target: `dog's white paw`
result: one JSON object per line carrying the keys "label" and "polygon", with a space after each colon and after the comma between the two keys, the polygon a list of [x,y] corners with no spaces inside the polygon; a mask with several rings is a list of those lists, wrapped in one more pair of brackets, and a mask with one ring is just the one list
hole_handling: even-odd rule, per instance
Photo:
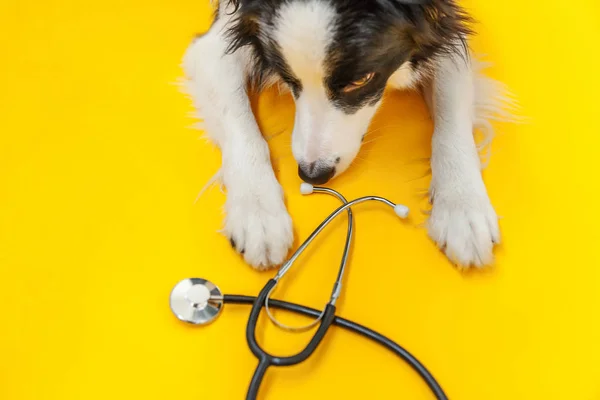
{"label": "dog's white paw", "polygon": [[493,263],[493,246],[500,241],[500,235],[497,216],[487,196],[483,195],[466,198],[450,195],[438,195],[434,198],[432,211],[427,223],[429,235],[445,253],[449,259],[461,267],[482,267]]}
{"label": "dog's white paw", "polygon": [[289,250],[293,243],[293,232],[292,221],[283,201],[283,195],[280,185],[275,181],[267,185],[268,178],[259,185],[260,190],[252,190],[252,186],[245,184],[241,187],[233,187],[229,188],[225,207],[226,213],[224,231],[234,248],[243,255],[246,262],[257,269],[264,269],[282,264],[285,260]]}

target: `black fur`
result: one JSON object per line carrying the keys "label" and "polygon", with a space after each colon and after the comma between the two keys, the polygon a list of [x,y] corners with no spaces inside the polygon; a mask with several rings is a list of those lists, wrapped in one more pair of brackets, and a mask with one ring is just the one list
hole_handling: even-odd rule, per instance
{"label": "black fur", "polygon": [[[335,45],[328,49],[326,86],[332,101],[347,113],[353,113],[366,104],[375,104],[381,97],[388,79],[405,61],[411,61],[414,68],[419,68],[439,55],[451,53],[467,54],[463,49],[466,45],[466,39],[472,32],[470,28],[472,21],[465,11],[452,0],[330,0],[330,4],[335,7],[339,16],[335,37]],[[288,2],[305,0],[223,0],[232,5],[236,17],[228,32],[229,46],[227,51],[231,53],[244,46],[251,46],[254,56],[255,83],[259,85],[272,74],[277,74],[288,84],[296,97],[302,90],[302,84],[293,74],[282,57],[278,44],[263,35],[259,35],[259,25],[271,26],[279,6]],[[352,82],[371,72],[376,74],[366,86],[348,93],[341,90]]]}

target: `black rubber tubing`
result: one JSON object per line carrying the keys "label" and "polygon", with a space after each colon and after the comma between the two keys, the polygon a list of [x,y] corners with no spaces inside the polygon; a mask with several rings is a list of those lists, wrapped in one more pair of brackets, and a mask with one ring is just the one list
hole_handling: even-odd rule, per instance
{"label": "black rubber tubing", "polygon": [[[385,336],[364,326],[346,319],[336,316],[333,321],[333,324],[347,330],[351,331],[377,343],[391,351],[408,363],[421,377],[431,390],[437,400],[448,400],[448,398],[435,378],[420,361],[404,348]],[[284,301],[271,299],[268,304],[275,308],[281,309],[310,317],[316,318],[320,315],[321,311],[293,303]],[[256,371],[262,371],[253,377],[248,393],[251,393],[256,396],[260,385],[268,364],[264,364],[263,360],[259,360],[259,365]],[[240,295],[224,295],[224,304],[233,304],[252,305],[255,301],[257,297]],[[256,397],[250,397],[248,399],[256,400]]]}

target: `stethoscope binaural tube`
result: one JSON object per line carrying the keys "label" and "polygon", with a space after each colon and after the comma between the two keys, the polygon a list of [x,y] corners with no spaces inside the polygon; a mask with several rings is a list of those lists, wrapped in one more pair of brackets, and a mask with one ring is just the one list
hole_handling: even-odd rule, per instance
{"label": "stethoscope binaural tube", "polygon": [[351,211],[351,207],[357,204],[369,201],[376,201],[381,202],[393,208],[397,216],[405,219],[408,215],[408,208],[403,205],[394,203],[382,197],[376,196],[367,196],[355,199],[349,202],[338,192],[331,189],[319,187],[314,187],[308,184],[303,184],[300,191],[304,194],[310,194],[314,192],[323,192],[337,197],[343,204],[330,214],[311,234],[299,247],[289,259],[282,266],[277,274],[273,279],[276,281],[267,296],[265,302],[265,306],[268,317],[274,324],[286,330],[300,332],[305,331],[315,326],[324,315],[324,310],[314,321],[307,325],[299,327],[292,327],[284,324],[275,319],[269,308],[269,300],[272,293],[281,279],[291,268],[296,260],[321,231],[341,213],[345,210],[348,210],[348,230],[341,263],[336,281],[335,281],[331,296],[328,304],[335,305],[341,292],[342,283],[349,252],[353,231],[353,217]]}
{"label": "stethoscope binaural tube", "polygon": [[[393,208],[398,216],[405,219],[409,210],[404,206],[397,205],[386,199],[378,196],[365,196],[348,202],[342,195],[331,189],[309,187],[303,186],[302,192],[309,195],[314,189],[334,195],[344,203],[328,216],[300,246],[285,264],[281,268],[277,275],[272,279],[268,281],[255,300],[247,323],[246,336],[249,347],[259,361],[258,365],[253,375],[246,399],[251,400],[256,399],[260,385],[268,368],[272,366],[288,366],[300,363],[307,359],[316,349],[324,337],[335,317],[335,304],[341,292],[341,286],[350,247],[353,231],[353,222],[350,208],[354,205],[369,201],[376,201],[384,203]],[[307,326],[296,328],[289,327],[277,321],[269,311],[269,298],[282,277],[289,271],[294,262],[323,229],[345,210],[348,210],[349,220],[348,230],[340,267],[330,300],[321,313],[312,323]],[[305,348],[295,355],[284,357],[273,356],[262,349],[257,342],[255,331],[260,312],[264,306],[269,317],[276,325],[292,331],[299,331],[308,329],[319,324],[315,333]]]}
{"label": "stethoscope binaural tube", "polygon": [[[291,266],[299,256],[303,252],[316,236],[319,232],[315,231],[311,236],[304,241],[302,245],[298,248],[286,263],[287,269],[282,272],[280,271],[275,278],[276,282],[268,293],[265,302],[265,310],[270,320],[277,326],[285,330],[292,332],[305,332],[315,327],[324,316],[325,309],[310,323],[303,326],[295,327],[284,324],[277,320],[271,312],[269,302],[272,294],[275,289],[278,282],[287,272]],[[335,305],[341,291],[342,283],[347,263],[353,235],[353,216],[351,208],[347,208],[348,222],[347,233],[341,261],[337,276],[330,297],[329,304]],[[301,193],[305,195],[311,194],[315,192],[325,193],[333,196],[340,200],[344,205],[349,203],[345,197],[338,192],[332,189],[321,187],[315,187],[306,183],[301,184]]]}

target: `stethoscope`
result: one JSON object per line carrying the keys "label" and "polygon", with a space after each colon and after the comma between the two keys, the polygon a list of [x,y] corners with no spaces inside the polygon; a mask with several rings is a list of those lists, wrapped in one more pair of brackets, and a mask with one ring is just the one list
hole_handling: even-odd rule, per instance
{"label": "stethoscope", "polygon": [[[270,279],[257,296],[224,295],[218,287],[211,282],[201,278],[192,278],[181,281],[173,289],[170,296],[171,309],[178,319],[196,325],[206,325],[219,316],[225,304],[244,304],[252,306],[246,329],[246,337],[249,347],[259,362],[250,383],[246,400],[256,400],[261,382],[269,366],[289,366],[299,364],[312,355],[332,325],[354,332],[383,346],[407,362],[425,381],[437,399],[447,400],[447,396],[430,372],[410,353],[392,340],[366,327],[335,315],[336,309],[335,305],[340,295],[354,229],[351,207],[357,204],[369,201],[381,202],[393,208],[397,216],[406,219],[409,211],[407,207],[377,196],[366,196],[348,202],[340,193],[332,189],[301,184],[301,193],[307,195],[315,192],[329,194],[339,199],[343,204],[328,216],[312,233],[281,268],[274,278]],[[271,295],[281,280],[287,273],[295,261],[322,230],[344,210],[348,212],[348,229],[340,267],[329,301],[322,311],[284,301],[271,299]],[[271,321],[280,328],[295,332],[306,331],[318,325],[313,337],[302,351],[292,356],[282,357],[271,355],[261,348],[256,339],[256,327],[259,315],[263,307]],[[277,321],[271,312],[271,308],[276,308],[315,318],[310,324],[298,327],[289,326]]]}

